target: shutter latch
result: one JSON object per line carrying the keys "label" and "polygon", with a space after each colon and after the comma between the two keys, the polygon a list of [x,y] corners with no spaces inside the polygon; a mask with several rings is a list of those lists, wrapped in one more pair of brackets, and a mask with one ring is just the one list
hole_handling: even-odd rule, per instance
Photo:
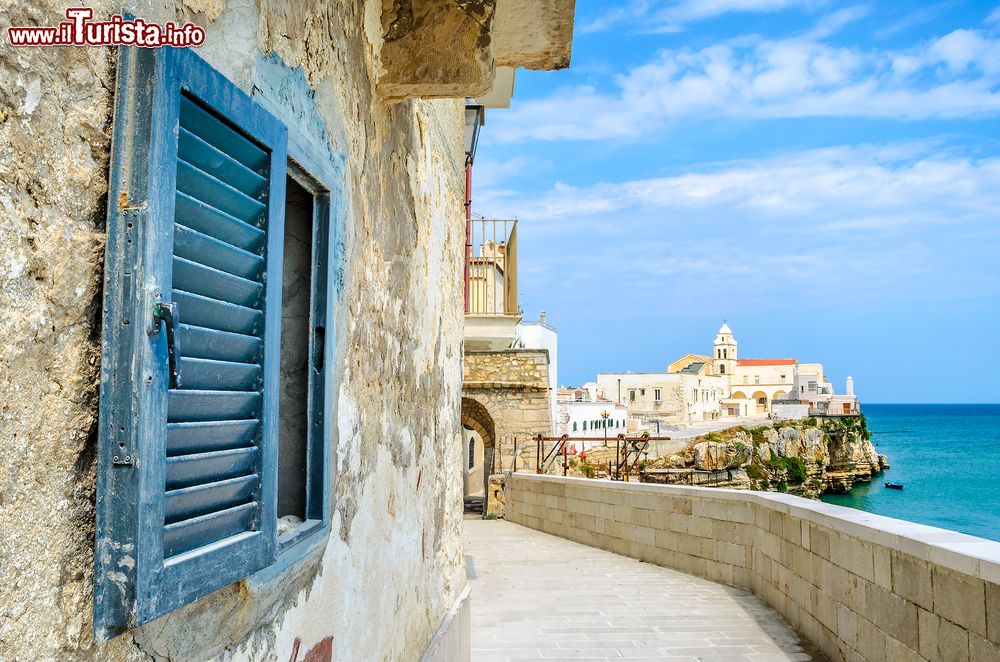
{"label": "shutter latch", "polygon": [[178,303],[156,303],[153,308],[154,326],[154,333],[159,331],[158,321],[163,321],[166,325],[169,374],[169,388],[174,389],[179,388],[181,383],[179,359],[180,354],[178,329],[180,313]]}

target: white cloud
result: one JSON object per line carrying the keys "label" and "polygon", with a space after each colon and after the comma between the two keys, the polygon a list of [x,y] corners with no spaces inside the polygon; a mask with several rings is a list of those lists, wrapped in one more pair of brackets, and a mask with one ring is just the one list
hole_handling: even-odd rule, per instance
{"label": "white cloud", "polygon": [[1000,6],[997,6],[987,17],[985,20],[986,23],[991,24],[1000,23]]}
{"label": "white cloud", "polygon": [[888,300],[948,302],[959,292],[972,298],[1000,297],[1000,277],[991,266],[1000,237],[995,211],[1000,208],[1000,158],[971,159],[932,141],[808,150],[759,159],[693,165],[686,174],[580,186],[558,184],[538,195],[481,193],[477,211],[502,217],[516,212],[521,219],[522,261],[538,267],[524,288],[546,288],[568,274],[595,274],[587,288],[561,293],[576,306],[584,300],[617,300],[625,309],[641,311],[662,302],[674,310],[714,299],[745,310],[776,309],[803,301],[819,301],[828,296],[846,296],[861,309],[880,307]]}
{"label": "white cloud", "polygon": [[525,140],[600,140],[612,138],[640,138],[668,121],[689,117],[781,118],[802,117],[864,117],[904,119],[992,117],[1000,113],[1000,41],[973,30],[957,30],[916,48],[896,52],[831,46],[812,39],[761,40],[725,43],[698,49],[665,50],[649,62],[617,76],[613,91],[600,91],[591,85],[562,88],[546,97],[522,101],[498,117],[489,137],[504,143]]}
{"label": "white cloud", "polygon": [[[1000,205],[1000,158],[972,159],[945,151],[931,143],[904,143],[876,146],[851,146],[801,151],[753,161],[735,161],[694,165],[687,174],[619,182],[604,182],[582,187],[559,183],[538,196],[517,197],[488,190],[481,192],[478,211],[509,213],[514,211],[531,222],[577,223],[580,218],[615,214],[619,219],[635,213],[674,213],[692,218],[706,218],[716,214],[734,215],[755,223],[783,223],[791,219],[808,219],[812,231],[840,231],[846,227],[869,230],[930,224],[938,225],[968,218],[988,218]],[[517,210],[499,209],[507,205],[517,205]]]}
{"label": "white cloud", "polygon": [[810,9],[826,4],[826,0],[676,0],[668,2],[645,0],[632,0],[623,6],[613,7],[591,21],[580,26],[578,30],[584,34],[604,31],[619,25],[626,24],[642,32],[680,32],[688,24],[706,20],[732,13],[772,13],[795,8],[805,8]]}

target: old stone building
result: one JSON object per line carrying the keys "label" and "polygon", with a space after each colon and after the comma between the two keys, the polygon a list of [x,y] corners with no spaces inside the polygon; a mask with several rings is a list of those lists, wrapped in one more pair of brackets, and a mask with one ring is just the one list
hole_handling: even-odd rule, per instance
{"label": "old stone building", "polygon": [[[559,68],[569,62],[574,0],[524,0],[453,2],[170,0],[124,2],[124,13],[156,25],[190,22],[205,29],[204,44],[192,49],[85,46],[0,48],[0,446],[0,659],[199,660],[215,659],[360,660],[468,659],[468,598],[460,537],[461,485],[453,468],[461,459],[463,186],[463,98],[490,93],[498,67]],[[0,25],[58,26],[67,3],[14,0],[0,7]],[[93,1],[93,19],[103,21],[123,10],[121,2]]]}
{"label": "old stone building", "polygon": [[[492,472],[534,469],[536,447],[532,438],[539,434],[549,436],[552,432],[551,397],[549,386],[549,357],[545,350],[510,349],[502,351],[466,352],[463,375],[462,422],[466,427],[479,434],[483,441],[485,478]],[[478,493],[481,485],[470,486],[469,494]]]}

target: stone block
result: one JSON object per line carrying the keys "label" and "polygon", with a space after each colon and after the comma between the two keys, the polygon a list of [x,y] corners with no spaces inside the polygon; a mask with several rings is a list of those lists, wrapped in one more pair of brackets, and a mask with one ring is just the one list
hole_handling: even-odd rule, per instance
{"label": "stone block", "polygon": [[970,662],[969,647],[969,641],[970,633],[964,628],[942,618],[939,622],[938,645],[937,655],[934,659],[943,662]]}
{"label": "stone block", "polygon": [[650,511],[633,507],[629,513],[629,522],[636,525],[646,527],[650,526]]}
{"label": "stone block", "polygon": [[830,530],[813,525],[810,530],[810,550],[827,560],[832,560],[830,551],[831,543],[831,535]]}
{"label": "stone block", "polygon": [[677,533],[686,534],[689,532],[689,526],[693,520],[692,516],[679,513],[671,513],[670,518],[670,530]]}
{"label": "stone block", "polygon": [[837,626],[836,631],[840,639],[852,648],[857,649],[857,625],[858,617],[855,612],[848,607],[838,602],[836,606],[837,612]]}
{"label": "stone block", "polygon": [[711,537],[712,533],[712,520],[695,516],[688,523],[688,533],[694,536],[699,536],[703,538]]}
{"label": "stone block", "polygon": [[671,511],[674,513],[678,513],[690,516],[692,513],[692,503],[690,498],[678,498],[673,500]]}
{"label": "stone block", "polygon": [[868,542],[846,534],[838,534],[831,550],[831,560],[852,573],[859,576],[868,581],[874,581],[874,564],[872,544]]}
{"label": "stone block", "polygon": [[933,611],[933,600],[931,578],[931,567],[929,563],[905,553],[893,550],[890,554],[891,564],[892,588],[893,592],[929,611]]}
{"label": "stone block", "polygon": [[733,541],[736,537],[736,527],[735,523],[721,520],[710,520],[710,532],[713,538],[724,541]]}
{"label": "stone block", "polygon": [[732,542],[747,546],[752,546],[755,544],[756,536],[756,527],[752,524],[734,523],[734,537]]}
{"label": "stone block", "polygon": [[1000,584],[995,584],[991,582],[985,582],[986,605],[988,628],[988,639],[995,643],[1000,643]]}
{"label": "stone block", "polygon": [[918,651],[922,657],[932,660],[937,658],[938,645],[940,626],[940,617],[933,613],[923,609],[918,609],[918,634],[919,644]]}
{"label": "stone block", "polygon": [[986,660],[995,661],[1000,660],[1000,644],[979,636],[973,633],[969,633],[969,659],[975,661]]}
{"label": "stone block", "polygon": [[754,506],[749,503],[741,503],[729,502],[726,506],[726,520],[742,524],[754,524]]}
{"label": "stone block", "polygon": [[669,512],[655,511],[651,511],[649,514],[649,518],[650,526],[665,531],[670,530],[670,519],[671,515]]}
{"label": "stone block", "polygon": [[919,649],[918,620],[918,607],[914,604],[895,594],[882,588],[875,584],[867,584],[867,616],[877,626],[891,637],[912,649]]}
{"label": "stone block", "polygon": [[863,618],[859,618],[857,630],[857,650],[866,658],[873,661],[882,660],[888,660],[887,653],[887,636],[883,631],[873,624]]}
{"label": "stone block", "polygon": [[970,630],[986,638],[986,603],[984,582],[980,579],[935,565],[932,568],[933,602],[935,612],[943,618]]}
{"label": "stone block", "polygon": [[875,543],[872,547],[874,566],[874,582],[881,587],[890,591],[892,590],[892,579],[890,553],[889,549]]}
{"label": "stone block", "polygon": [[925,659],[916,651],[889,637],[886,643],[886,660],[893,662],[925,662]]}

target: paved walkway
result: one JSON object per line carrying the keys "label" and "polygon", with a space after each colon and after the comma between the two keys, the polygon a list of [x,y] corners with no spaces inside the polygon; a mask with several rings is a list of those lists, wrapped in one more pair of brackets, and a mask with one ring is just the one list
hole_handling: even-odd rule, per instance
{"label": "paved walkway", "polygon": [[468,519],[463,523],[468,577],[472,585],[472,662],[513,662],[519,660],[577,660],[666,659],[675,662],[780,661],[817,659],[804,651],[797,636],[776,613],[751,594],[696,577],[582,545],[504,521]]}

